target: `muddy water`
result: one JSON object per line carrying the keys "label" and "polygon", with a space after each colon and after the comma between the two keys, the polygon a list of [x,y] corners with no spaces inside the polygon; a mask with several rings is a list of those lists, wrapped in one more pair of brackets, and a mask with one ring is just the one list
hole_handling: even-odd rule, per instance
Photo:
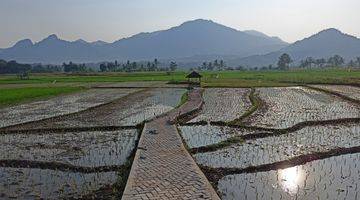
{"label": "muddy water", "polygon": [[360,126],[357,124],[348,124],[350,125],[328,126],[323,126],[307,127],[292,133],[275,137],[260,138],[253,140],[249,140],[244,143],[238,144],[213,152],[195,154],[194,156],[197,162],[200,164],[213,167],[233,167],[242,168],[287,160],[294,157],[315,152],[321,152],[340,147],[351,147],[360,145]]}
{"label": "muddy water", "polygon": [[224,141],[232,137],[237,136],[256,133],[255,132],[257,131],[252,131],[244,129],[240,129],[226,127],[207,125],[202,125],[198,126],[183,126],[179,127],[182,136],[189,148],[194,148],[215,144]]}
{"label": "muddy water", "polygon": [[205,103],[203,107],[202,112],[199,116],[189,122],[208,121],[230,121],[234,120],[238,118],[243,114],[251,107],[251,103],[248,97],[250,89],[237,88],[238,89],[228,88],[210,88],[205,90],[203,97]]}
{"label": "muddy water", "polygon": [[301,87],[291,87],[287,88],[262,88],[258,89],[260,98],[264,101],[268,109],[263,114],[260,110],[256,112],[249,118],[248,123],[254,126],[259,126],[273,128],[287,128],[304,121],[308,121],[331,120],[343,118],[353,118],[360,117],[360,111],[358,107],[350,103],[343,101],[339,98],[327,94],[322,92],[316,91]]}
{"label": "muddy water", "polygon": [[306,164],[285,169],[281,169],[274,171],[234,175],[230,175],[225,177],[219,181],[218,186],[222,199],[230,200],[277,199],[289,200],[296,199],[302,200],[317,199],[331,199],[335,200],[339,199],[356,200],[360,198],[360,165],[359,167],[360,154],[349,154],[311,162]]}
{"label": "muddy water", "polygon": [[38,199],[42,198],[47,199],[67,199],[71,198],[75,199],[97,190],[107,185],[114,184],[118,177],[116,172],[86,174],[76,173],[37,169],[0,168],[0,199]]}
{"label": "muddy water", "polygon": [[175,108],[180,101],[181,97],[186,91],[186,89],[160,88],[162,89],[150,89],[133,94],[114,103],[109,105],[103,106],[97,109],[90,110],[76,115],[53,121],[44,124],[43,127],[51,128],[52,127],[82,127],[105,126],[122,126],[126,125],[133,126],[169,111]]}
{"label": "muddy water", "polygon": [[125,163],[128,157],[134,149],[138,134],[137,130],[122,130],[118,131],[98,132],[73,132],[60,134],[58,133],[21,134],[0,135],[0,160],[7,159],[23,160],[46,161],[52,161],[61,162],[78,166],[91,167],[111,165],[121,165]]}
{"label": "muddy water", "polygon": [[39,120],[61,115],[77,112],[92,107],[109,102],[118,98],[123,97],[128,94],[137,91],[134,89],[92,89],[87,91],[75,94],[66,95],[49,99],[49,100],[38,101],[30,103],[12,107],[6,108],[0,110],[0,127],[3,127],[31,121]]}
{"label": "muddy water", "polygon": [[351,86],[339,85],[312,85],[315,87],[319,88],[333,91],[349,97],[358,100],[360,100],[360,87]]}
{"label": "muddy water", "polygon": [[186,89],[174,88],[167,89],[163,88],[164,89],[156,89],[151,91],[151,96],[145,99],[140,102],[135,103],[129,106],[128,108],[121,111],[122,115],[120,122],[121,125],[135,125],[144,121],[152,118],[167,112],[175,108],[179,104],[181,97],[186,91]]}

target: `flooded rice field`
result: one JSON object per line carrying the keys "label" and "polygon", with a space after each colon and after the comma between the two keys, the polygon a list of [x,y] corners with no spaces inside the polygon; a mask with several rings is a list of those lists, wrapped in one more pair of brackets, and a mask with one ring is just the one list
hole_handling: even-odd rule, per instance
{"label": "flooded rice field", "polygon": [[35,161],[58,162],[87,167],[94,167],[112,165],[123,165],[131,153],[135,146],[135,143],[138,137],[138,130],[120,130],[118,131],[71,132],[65,133],[47,133],[31,134],[27,133],[23,134],[8,134],[0,135],[0,160],[28,160]]}
{"label": "flooded rice field", "polygon": [[201,125],[195,125],[197,126],[190,125],[192,126],[180,126],[179,129],[184,140],[189,148],[194,148],[206,146],[218,143],[226,140],[232,137],[258,133],[258,131],[247,130],[243,128],[232,128],[224,126]]}
{"label": "flooded rice field", "polygon": [[224,127],[217,127],[209,125],[204,125],[206,126],[183,126],[179,127],[182,136],[184,140],[189,148],[195,148],[203,146],[205,146],[218,143],[232,137],[237,134],[236,133],[236,132],[230,128]]}
{"label": "flooded rice field", "polygon": [[[181,135],[195,160],[204,171],[209,180],[214,182],[222,199],[360,199],[360,171],[358,166],[360,159],[360,106],[354,102],[346,101],[346,97],[335,96],[305,87],[283,88],[257,88],[255,93],[263,103],[258,109],[250,102],[249,96],[255,90],[247,89],[217,88],[204,89],[203,98],[205,103],[200,113],[186,125],[178,126]],[[113,85],[104,85],[102,89],[92,89],[81,93],[63,96],[0,110],[0,127],[11,126],[2,130],[0,134],[0,199],[69,199],[86,198],[105,191],[112,191],[119,183],[124,184],[130,167],[129,158],[133,155],[139,136],[138,124],[174,109],[179,103],[186,89],[182,88],[153,88],[149,83],[139,83],[139,89],[105,89],[113,87],[123,87],[121,83]],[[325,86],[351,98],[358,99],[359,88],[346,86]],[[303,123],[311,120],[317,123]],[[153,83],[157,86],[165,83]],[[28,123],[12,126],[24,122]],[[237,120],[235,125],[232,120]]]}
{"label": "flooded rice field", "polygon": [[[360,143],[360,106],[355,102],[349,101],[346,97],[358,99],[360,92],[359,88],[350,86],[325,86],[321,88],[337,92],[343,95],[331,95],[325,92],[305,87],[257,88],[255,93],[262,103],[259,108],[249,115],[242,118],[237,117],[241,122],[236,125],[229,123],[208,123],[208,125],[202,125],[194,123],[179,127],[182,136],[195,160],[204,171],[209,180],[215,185],[221,198],[234,200],[245,199],[303,199],[360,199],[360,193],[360,155],[359,151]],[[208,121],[216,121],[229,122],[235,117],[226,118],[221,110],[232,108],[231,104],[224,104],[224,100],[219,97],[207,95],[213,100],[205,100],[216,106],[213,113],[205,111],[191,122]],[[242,108],[241,114],[249,111],[250,103],[241,104]],[[238,136],[244,140],[230,141]],[[203,118],[205,113],[209,114],[208,118]],[[221,89],[231,93],[231,89]],[[234,116],[230,110],[228,116]]]}
{"label": "flooded rice field", "polygon": [[57,116],[64,115],[81,111],[102,104],[107,103],[114,100],[125,96],[133,92],[138,91],[135,89],[90,89],[90,90],[74,94],[66,95],[61,96],[52,98],[47,100],[37,101],[30,103],[20,105],[7,108],[0,109],[0,127],[9,126],[22,123],[44,119]]}
{"label": "flooded rice field", "polygon": [[245,141],[244,143],[236,144],[226,148],[213,152],[195,154],[194,156],[197,162],[203,165],[217,168],[220,167],[232,167],[243,168],[288,160],[297,156],[309,154],[313,152],[322,152],[341,147],[347,147],[360,146],[360,124],[350,124],[348,125],[320,126],[306,127],[298,131],[276,137],[268,137]]}
{"label": "flooded rice field", "polygon": [[49,199],[59,199],[77,198],[91,194],[104,187],[109,187],[119,181],[124,181],[118,173],[123,167],[134,150],[138,136],[138,130],[120,130],[118,131],[107,131],[55,133],[46,133],[6,134],[0,135],[0,198],[11,199],[38,199],[42,198]]}
{"label": "flooded rice field", "polygon": [[52,118],[38,122],[23,125],[15,127],[15,129],[33,129],[39,127],[51,129],[54,128],[81,127],[92,127],[115,126],[134,126],[146,120],[156,117],[173,109],[179,104],[181,97],[186,91],[186,89],[168,88],[157,88],[155,89],[147,89],[138,91],[105,105],[69,115],[57,118]]}
{"label": "flooded rice field", "polygon": [[77,199],[89,194],[103,187],[114,184],[117,180],[117,172],[108,172],[84,174],[82,173],[65,172],[52,170],[29,168],[30,169],[22,168],[0,168],[0,198],[3,199]]}
{"label": "flooded rice field", "polygon": [[121,111],[122,116],[120,118],[120,125],[135,125],[149,119],[153,118],[169,111],[175,108],[179,103],[182,96],[186,91],[186,89],[173,88],[173,89],[164,88],[160,89],[151,90],[151,94],[148,98],[144,99],[140,102],[132,104],[128,108]]}
{"label": "flooded rice field", "polygon": [[346,96],[357,100],[360,100],[360,88],[358,87],[353,86],[337,85],[313,85],[313,87],[319,88],[335,92]]}
{"label": "flooded rice field", "polygon": [[[153,89],[141,91],[127,98],[120,99],[120,101],[106,107],[93,111],[82,113],[73,117],[63,119],[51,123],[47,126],[67,127],[82,126],[126,126],[124,125],[132,126],[136,125],[144,121],[155,117],[171,110],[179,104],[182,95],[187,91],[184,89],[169,89]],[[97,118],[92,118],[93,114],[97,116]]]}
{"label": "flooded rice field", "polygon": [[[104,189],[106,196],[113,198],[121,196],[131,165],[129,158],[133,155],[139,136],[139,130],[126,127],[111,128],[110,127],[128,125],[133,126],[171,110],[179,104],[181,97],[187,89],[163,88],[139,89],[95,89],[106,93],[109,97],[96,98],[96,93],[89,102],[106,102],[106,104],[96,107],[97,103],[81,110],[70,110],[75,112],[73,113],[56,117],[49,115],[44,116],[45,119],[10,127],[11,133],[4,131],[0,136],[0,198],[35,199],[73,199],[94,197],[94,195],[102,195]],[[127,91],[120,95],[114,95],[116,91]],[[49,112],[51,105],[43,111]],[[65,105],[59,105],[55,108],[61,107],[65,109]],[[94,126],[100,126],[100,128],[93,130]],[[25,112],[33,113],[32,109]],[[63,104],[58,99],[57,104]],[[104,131],[109,129],[113,131]]]}
{"label": "flooded rice field", "polygon": [[256,126],[272,128],[287,128],[301,122],[308,121],[331,120],[343,118],[355,118],[360,117],[360,111],[359,106],[349,103],[337,97],[332,96],[325,93],[302,87],[291,87],[287,88],[262,88],[258,89],[259,96],[264,102],[265,109],[260,110],[253,115],[247,122],[253,126]]}
{"label": "flooded rice field", "polygon": [[321,160],[314,161],[301,165],[288,168],[265,172],[236,174],[226,176],[219,181],[218,186],[222,199],[229,200],[245,200],[262,199],[266,200],[271,199],[281,199],[285,200],[300,199],[321,199],[325,200],[330,199],[336,200],[341,199],[352,200],[356,200],[360,198],[360,162],[360,153],[337,156]]}
{"label": "flooded rice field", "polygon": [[189,122],[208,121],[232,121],[238,118],[244,114],[251,106],[251,101],[250,103],[249,97],[250,89],[236,88],[208,88],[203,92],[204,105],[201,114]]}

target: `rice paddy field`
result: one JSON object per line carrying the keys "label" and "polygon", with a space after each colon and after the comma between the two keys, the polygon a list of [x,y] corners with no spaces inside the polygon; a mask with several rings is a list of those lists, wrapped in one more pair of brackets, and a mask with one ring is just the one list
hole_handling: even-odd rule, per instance
{"label": "rice paddy field", "polygon": [[[341,85],[317,85],[309,87],[277,87],[255,88],[254,95],[261,101],[256,110],[244,117],[238,117],[250,110],[251,104],[245,97],[240,105],[241,109],[237,109],[229,102],[229,97],[219,98],[215,95],[208,97],[204,96],[205,105],[203,111],[191,121],[186,124],[182,124],[179,128],[184,140],[197,163],[217,190],[219,195],[223,199],[358,199],[360,194],[359,184],[360,128],[360,104],[350,99],[356,99],[359,93],[358,87]],[[231,96],[242,95],[249,96],[249,92],[245,93],[238,90],[220,88],[218,89],[205,89],[204,95],[210,92],[217,93],[219,97],[227,91]],[[219,105],[206,121],[195,120],[203,116],[207,109],[207,105]],[[232,110],[240,111],[238,116],[234,117]]]}
{"label": "rice paddy field", "polygon": [[[291,73],[273,72],[266,75],[262,83],[252,84],[251,77],[262,76],[260,72],[245,74],[233,74],[221,71],[220,78],[216,79],[207,71],[202,86],[217,86],[202,89],[203,104],[200,110],[190,113],[175,124],[189,153],[210,182],[221,199],[237,200],[242,199],[352,199],[356,200],[360,198],[360,90],[358,86],[343,79],[340,83],[352,85],[324,85],[308,79],[305,72],[299,73],[295,82],[288,85],[287,81],[296,75]],[[125,78],[118,75],[109,75],[111,81],[97,81],[103,77],[70,77],[64,76],[44,77],[40,76],[27,83],[18,83],[9,76],[0,78],[0,85],[10,90],[17,89],[16,84],[29,85],[33,88],[38,84],[51,82],[55,79],[62,84],[77,80],[81,89],[40,98],[30,99],[12,104],[4,103],[0,110],[0,199],[121,199],[136,151],[146,149],[138,144],[144,124],[175,109],[187,100],[187,84],[167,84],[162,80],[182,81],[183,73],[176,73],[170,76],[159,73],[145,79],[139,73]],[[242,88],[229,88],[229,84],[240,76],[246,81],[232,85]],[[324,73],[330,74],[327,80],[332,79],[334,71]],[[342,70],[339,77],[345,77],[348,73]],[[310,72],[316,77],[321,72]],[[93,82],[98,82],[86,86],[82,84]],[[222,78],[228,80],[220,83]],[[149,135],[158,133],[150,131]],[[280,75],[281,79],[274,81]]]}

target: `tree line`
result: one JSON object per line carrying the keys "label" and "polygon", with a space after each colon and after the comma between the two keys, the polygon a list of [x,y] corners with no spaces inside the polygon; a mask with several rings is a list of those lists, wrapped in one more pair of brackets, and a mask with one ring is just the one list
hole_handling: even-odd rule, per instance
{"label": "tree line", "polygon": [[164,65],[157,60],[159,59],[154,59],[153,63],[149,61],[147,62],[138,62],[134,61],[132,62],[128,60],[126,63],[118,63],[118,61],[113,62],[109,62],[100,64],[100,71],[103,72],[134,72],[155,71],[175,71],[177,68],[177,63],[173,61],[170,62],[169,66],[164,67],[164,66],[160,67],[160,65]]}
{"label": "tree line", "polygon": [[[299,67],[302,68],[320,67],[321,68],[323,67],[342,66],[346,64],[344,58],[338,55],[335,55],[327,59],[323,58],[317,59],[312,58],[314,57],[308,57],[305,59],[300,61],[300,63]],[[360,67],[360,57],[357,57],[356,60],[350,60],[347,64],[347,66],[352,67]]]}
{"label": "tree line", "polygon": [[[346,65],[350,67],[360,67],[360,57],[357,57],[355,61],[350,59],[349,63],[345,64],[345,59],[339,55],[335,55],[325,59],[327,58],[320,58],[316,59],[312,57],[308,57],[305,59],[300,61],[299,65],[297,66],[300,68],[312,68],[337,67],[345,66]],[[290,65],[293,61],[289,54],[283,53],[279,58],[277,65],[278,65],[278,69],[283,70],[288,70]]]}
{"label": "tree line", "polygon": [[4,60],[0,60],[0,73],[3,74],[7,74],[14,73],[12,74],[19,73],[23,73],[27,72],[31,70],[31,65],[27,64],[22,64],[18,63],[15,61],[11,61],[7,62]]}
{"label": "tree line", "polygon": [[203,62],[202,65],[197,67],[197,70],[200,71],[205,71],[205,70],[209,71],[218,70],[216,71],[226,70],[227,68],[225,62],[222,60],[217,60],[216,58],[216,60],[208,62]]}
{"label": "tree line", "polygon": [[[89,67],[85,64],[79,64],[71,62],[60,65],[24,64],[18,63],[15,61],[9,61],[9,62],[0,59],[0,74],[9,74],[34,73],[41,73],[64,72],[68,73],[89,72],[93,72],[97,69],[93,67]],[[160,63],[157,58],[152,61],[144,61],[140,62],[132,61],[121,63],[115,60],[114,62],[104,62],[99,65],[99,72],[134,72],[157,71],[176,71],[178,66],[176,62],[172,61],[169,63]],[[346,63],[344,58],[338,55],[335,55],[328,58],[318,58],[308,57],[297,63],[297,67],[302,68],[313,68],[336,67],[343,66],[356,67],[360,67],[360,57],[357,58]],[[243,66],[234,67],[228,67],[224,61],[215,59],[217,60],[208,62],[204,62],[195,69],[199,71],[211,71],[218,70],[216,71],[229,70],[247,70],[247,68]],[[249,70],[288,70],[293,60],[289,54],[284,53],[278,58],[277,66],[269,65],[269,66],[249,68]],[[192,71],[195,68],[191,68]]]}

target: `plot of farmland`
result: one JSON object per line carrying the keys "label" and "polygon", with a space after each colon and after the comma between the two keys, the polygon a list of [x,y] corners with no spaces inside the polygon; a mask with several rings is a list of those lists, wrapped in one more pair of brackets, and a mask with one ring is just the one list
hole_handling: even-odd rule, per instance
{"label": "plot of farmland", "polygon": [[[137,130],[119,130],[121,131],[93,132],[44,133],[32,134],[5,134],[0,136],[0,174],[0,186],[4,191],[0,191],[1,197],[10,198],[19,198],[23,199],[46,198],[54,199],[61,198],[77,198],[96,191],[105,186],[112,185],[120,178],[115,169],[108,172],[97,171],[97,167],[102,167],[119,166],[124,165],[134,148],[138,135]],[[68,170],[68,165],[74,166],[74,169],[80,167],[87,168],[81,172]],[[8,159],[18,163],[11,166],[4,164]],[[89,173],[85,173],[85,170],[94,169]]]}
{"label": "plot of farmland", "polygon": [[75,94],[68,95],[52,98],[48,100],[38,101],[8,108],[0,109],[0,127],[2,127],[33,121],[39,120],[62,115],[78,112],[101,104],[107,103],[114,100],[125,96],[131,93],[137,91],[133,89],[92,89],[87,91]]}
{"label": "plot of farmland", "polygon": [[[185,124],[178,127],[182,137],[192,152],[199,151],[191,157],[183,147],[175,126],[169,123],[168,119],[173,119],[181,112],[197,110],[201,106],[200,90],[195,89],[196,93],[190,93],[189,102],[177,110],[173,110],[179,103],[186,89],[182,88],[164,88],[162,83],[157,88],[121,89],[94,89],[81,93],[57,97],[49,100],[30,103],[0,110],[5,119],[0,122],[0,127],[15,125],[1,130],[0,139],[0,198],[9,199],[67,199],[88,198],[94,194],[104,193],[113,197],[120,194],[126,181],[135,147],[139,138],[139,131],[136,125],[172,110],[168,115],[146,124],[151,126],[141,137],[142,141],[149,141],[139,144],[132,168],[141,166],[142,173],[129,181],[138,180],[131,191],[148,191],[155,183],[142,182],[143,177],[165,177],[175,181],[171,183],[160,181],[161,187],[169,185],[184,187],[202,184],[203,188],[212,189],[209,180],[218,186],[220,196],[225,199],[358,199],[359,187],[359,159],[360,133],[360,106],[331,95],[303,87],[275,88],[260,88],[255,91],[265,104],[237,125],[227,123],[239,118],[252,107],[249,97],[250,89],[216,88],[205,89],[203,96],[205,104],[199,115],[193,113],[188,117],[195,117],[191,122],[206,122],[221,121],[225,123],[202,123],[186,124],[186,116],[183,120]],[[290,159],[300,160],[299,156],[308,163],[285,169],[279,162],[295,165]],[[303,124],[292,129],[274,130],[291,127],[304,121],[317,121],[312,124]],[[350,88],[347,96],[357,97]],[[123,87],[121,83],[104,87]],[[201,174],[200,167],[208,177],[207,179]],[[348,148],[352,148],[340,152],[338,148]],[[321,120],[335,120],[326,123]],[[140,86],[149,84],[139,82]],[[240,140],[237,136],[242,136],[244,140]],[[319,154],[327,156],[319,158]],[[194,160],[201,166],[197,167]]]}
{"label": "plot of farmland", "polygon": [[100,189],[105,186],[113,184],[117,181],[117,176],[116,172],[93,173],[89,174],[56,171],[52,170],[13,168],[0,168],[0,192],[1,198],[8,199],[76,199]]}
{"label": "plot of farmland", "polygon": [[46,128],[80,127],[109,126],[122,126],[127,125],[134,126],[144,121],[155,117],[171,110],[179,104],[182,95],[187,91],[184,89],[163,88],[159,89],[149,89],[135,92],[125,97],[116,100],[108,104],[88,110],[59,118],[46,120],[17,127],[15,129],[31,129],[39,127]]}
{"label": "plot of farmland", "polygon": [[248,97],[250,90],[246,89],[237,88],[239,89],[225,88],[210,88],[205,90],[203,97],[205,103],[203,107],[202,112],[199,116],[189,122],[208,121],[230,121],[234,120],[238,118],[248,110],[252,106]]}
{"label": "plot of farmland", "polygon": [[265,104],[265,109],[262,109],[255,113],[247,122],[254,126],[258,126],[276,128],[285,128],[290,127],[300,122],[309,121],[330,120],[344,118],[355,118],[360,117],[360,111],[359,107],[350,103],[343,101],[339,98],[317,91],[301,87],[292,87],[290,88],[262,88],[258,89],[259,95]]}
{"label": "plot of farmland", "polygon": [[238,199],[236,200],[269,199],[285,199],[283,200],[297,199],[359,199],[360,191],[359,179],[360,175],[359,166],[360,154],[352,154],[333,157],[327,159],[314,161],[307,164],[279,170],[273,171],[232,175],[227,176],[220,180],[218,185],[220,194],[222,194],[222,199],[228,200]]}
{"label": "plot of farmland", "polygon": [[213,167],[232,167],[243,168],[282,161],[301,155],[308,154],[314,152],[321,152],[340,147],[347,147],[360,146],[360,128],[359,124],[348,124],[350,125],[326,126],[322,126],[306,127],[298,131],[276,137],[271,137],[261,138],[253,140],[249,140],[244,143],[238,144],[213,152],[194,154],[196,161],[200,164]]}
{"label": "plot of farmland", "polygon": [[358,100],[360,100],[360,88],[358,87],[353,86],[337,85],[314,85],[314,87],[315,87],[327,90],[333,91],[338,93],[349,97]]}
{"label": "plot of farmland", "polygon": [[200,125],[198,126],[180,126],[179,128],[181,132],[181,134],[184,140],[189,148],[195,148],[214,144],[218,143],[235,136],[239,136],[249,134],[259,133],[259,131],[254,131],[248,130],[241,128],[233,128],[217,126],[205,125],[204,126]]}
{"label": "plot of farmland", "polygon": [[8,160],[6,159],[17,160],[44,161],[53,162],[60,162],[78,166],[91,167],[114,165],[120,165],[124,164],[135,146],[135,142],[138,136],[137,130],[122,130],[118,131],[112,131],[102,132],[98,131],[94,132],[73,132],[63,133],[15,134],[8,134],[0,135],[0,160]]}

